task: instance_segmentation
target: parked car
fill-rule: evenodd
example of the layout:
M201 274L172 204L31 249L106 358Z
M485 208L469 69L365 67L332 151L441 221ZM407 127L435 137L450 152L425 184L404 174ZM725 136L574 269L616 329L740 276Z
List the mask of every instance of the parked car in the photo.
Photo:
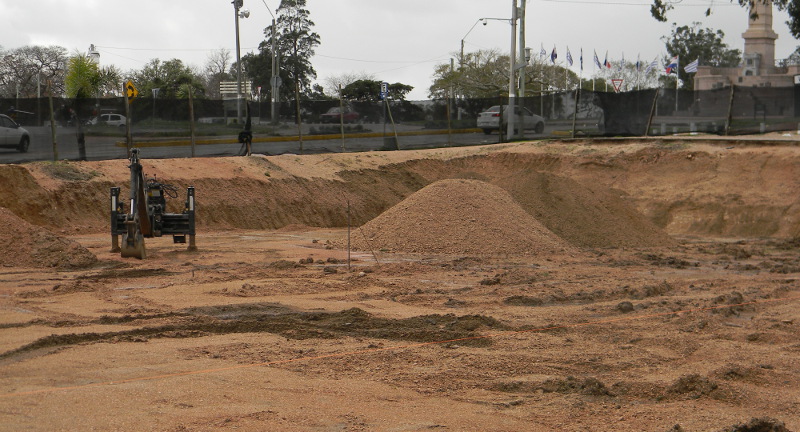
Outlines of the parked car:
M30 144L30 134L27 130L23 128L8 116L0 114L0 147L5 148L10 148L15 149L20 152L27 152Z
M538 135L544 131L545 121L541 116L534 114L526 108L514 105L515 119L515 129L519 131L519 114L522 113L523 117L523 129L533 129ZM500 128L500 116L501 107L499 106L493 106L479 114L477 121L477 127L482 129L485 134L490 134L491 132ZM503 131L508 127L509 110L507 105L503 105L502 108Z
M347 123L357 123L360 117L359 113L345 107L343 111L338 107L332 107L325 113L320 116L320 121L323 123L338 123L342 122Z
M87 121L86 125L91 126L100 124L104 124L110 126L124 128L126 125L127 120L125 116L120 114L109 113L107 114L102 114Z

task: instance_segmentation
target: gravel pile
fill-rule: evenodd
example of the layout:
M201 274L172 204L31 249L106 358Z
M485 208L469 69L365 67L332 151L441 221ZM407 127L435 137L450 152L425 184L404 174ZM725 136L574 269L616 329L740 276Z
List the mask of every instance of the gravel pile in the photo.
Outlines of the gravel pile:
M351 239L352 248L358 250L388 251L395 252L485 255L521 255L530 256L574 252L571 246L554 234L529 214L502 188L479 180L449 179L436 182L418 191L353 232Z
M0 207L0 226L4 227L0 232L0 265L10 266L44 268L52 267L61 268L77 268L89 266L97 262L96 256L78 243L55 234L43 228L31 224L20 218L6 208Z

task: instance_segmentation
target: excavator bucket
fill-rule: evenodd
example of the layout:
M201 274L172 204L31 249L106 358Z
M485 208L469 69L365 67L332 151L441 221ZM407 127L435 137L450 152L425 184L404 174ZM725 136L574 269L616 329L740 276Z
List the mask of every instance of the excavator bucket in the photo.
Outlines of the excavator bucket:
M112 252L120 252L122 257L146 258L144 238L160 237L164 235L172 235L175 242L184 242L189 235L189 250L196 250L195 237L195 196L194 187L187 188L187 197L183 212L179 213L166 213L166 196L173 198L177 197L177 187L159 182L155 177L147 179L144 175L139 159L139 148L132 148L130 152L130 163L129 168L131 173L130 202L129 213L125 212L123 203L120 199L120 187L112 187L110 191L111 203L111 218ZM121 245L118 239L122 236Z
M144 238L141 233L137 233L131 237L126 233L122 235L121 256L124 257L132 257L140 259L145 259L146 257Z

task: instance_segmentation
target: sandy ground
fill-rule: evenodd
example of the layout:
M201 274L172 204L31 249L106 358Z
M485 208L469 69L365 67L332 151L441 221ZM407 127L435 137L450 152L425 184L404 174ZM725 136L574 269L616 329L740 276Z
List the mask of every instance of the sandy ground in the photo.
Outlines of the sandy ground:
M123 161L28 166L0 169L7 186L0 189L3 224L0 276L0 430L160 430L413 431L417 430L568 431L800 431L800 243L798 239L799 150L793 145L741 147L703 142L677 146L645 143L608 145L540 144L417 152L161 161L145 161L145 172L196 186L201 217L196 253L165 238L147 239L148 260L124 259L110 252L110 235L105 234L107 187L127 179ZM346 250L348 232L342 196L350 203L352 253ZM89 254L96 260L64 258Z

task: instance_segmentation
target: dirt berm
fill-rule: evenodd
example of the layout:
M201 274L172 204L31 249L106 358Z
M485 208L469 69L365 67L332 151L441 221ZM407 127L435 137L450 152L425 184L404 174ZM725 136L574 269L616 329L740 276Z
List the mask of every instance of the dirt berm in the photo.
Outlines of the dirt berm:
M662 246L671 244L670 234L724 237L793 237L800 234L800 150L792 140L785 144L762 145L711 140L630 141L595 145L589 142L543 142L417 151L154 160L142 152L145 174L179 187L182 196L171 201L171 211L179 211L186 186L196 186L200 229L273 229L295 224L319 227L346 227L349 207L353 226L362 225L434 182L446 179L474 179L504 189L520 208L557 236L572 245L582 247ZM126 198L129 174L126 160L94 162L49 162L0 166L0 205L24 220L60 234L99 233L108 230L109 187L120 185ZM430 212L431 208L415 208L420 213ZM492 205L507 206L509 199ZM488 191L486 196L498 197L497 193Z

